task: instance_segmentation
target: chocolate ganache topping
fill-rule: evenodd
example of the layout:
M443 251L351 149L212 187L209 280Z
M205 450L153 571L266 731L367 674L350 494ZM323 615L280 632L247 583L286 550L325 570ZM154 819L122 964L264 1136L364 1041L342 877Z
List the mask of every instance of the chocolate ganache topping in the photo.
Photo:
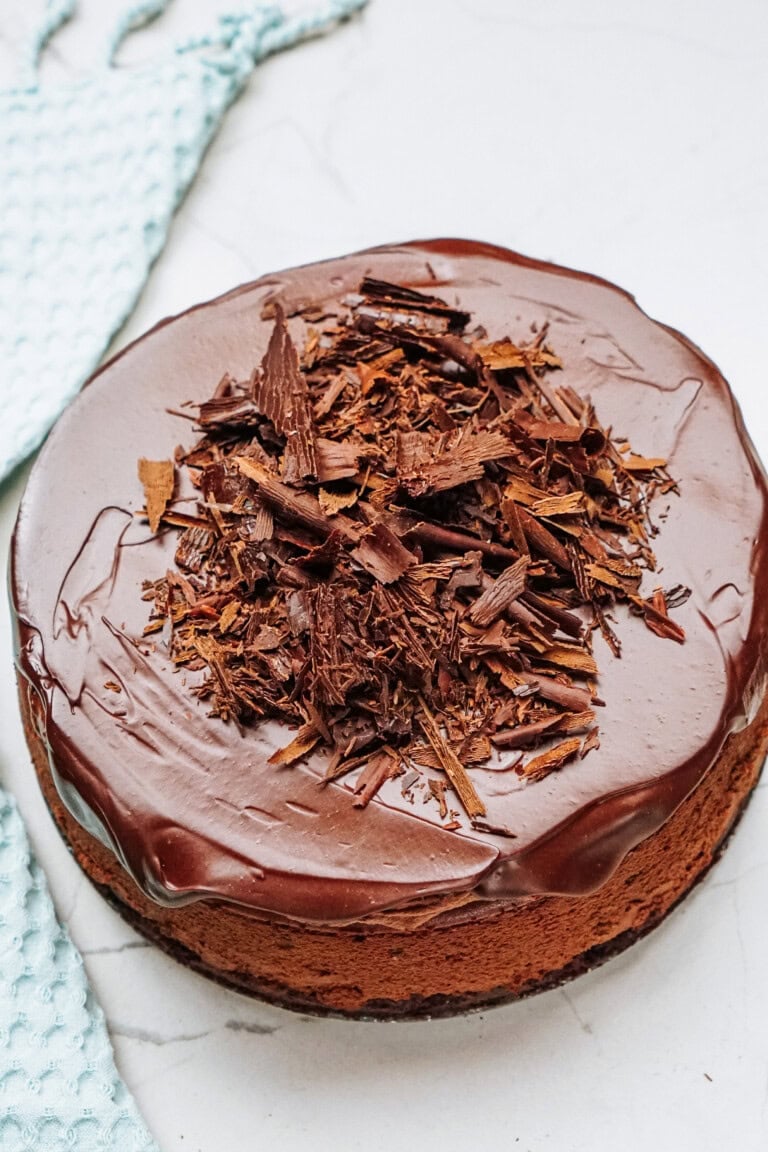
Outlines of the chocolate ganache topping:
M440 896L471 893L485 900L594 891L632 847L660 827L713 764L727 736L750 721L765 689L765 598L757 594L766 573L766 483L733 399L717 370L685 338L649 320L626 293L595 278L525 259L506 250L466 241L434 241L377 249L263 279L160 325L101 370L59 422L38 459L20 510L12 554L12 593L17 620L19 672L33 693L34 713L58 790L73 816L112 850L141 887L161 904L215 897L268 913L321 922L352 920ZM593 402L603 426L631 439L633 450L664 458L677 484L653 543L658 570L642 589L644 597L659 583L686 585L692 595L673 612L685 644L661 641L622 603L611 612L622 645L620 658L598 631L593 640L600 708L600 746L534 782L508 769L518 754L508 749L471 768L471 783L484 819L445 822L436 803L414 803L398 778L384 779L365 809L353 805L352 783L343 778L322 784L329 754L318 749L284 767L274 757L296 734L276 719L245 728L209 716L210 704L192 694L201 674L175 667L168 644L144 634L149 610L140 593L146 581L161 582L173 564L179 533L163 525L156 535L147 526L137 458L163 461L195 439L188 404L203 405L223 371L246 381L267 350L276 326L269 304L277 299L287 313L321 314L357 289L365 276L440 297L481 324L492 341L508 337L523 346L543 324L560 361L558 383ZM172 508L193 515L200 497L180 470Z

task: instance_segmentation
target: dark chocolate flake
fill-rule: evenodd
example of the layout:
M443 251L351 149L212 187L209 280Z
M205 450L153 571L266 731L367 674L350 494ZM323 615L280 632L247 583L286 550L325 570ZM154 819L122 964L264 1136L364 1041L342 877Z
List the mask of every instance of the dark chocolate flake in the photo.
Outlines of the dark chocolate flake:
M286 438L282 473L285 483L294 484L317 479L318 470L313 417L306 381L300 367L298 354L288 331L282 306L275 304L275 326L261 366L261 372L255 381L255 405L273 424L278 433Z

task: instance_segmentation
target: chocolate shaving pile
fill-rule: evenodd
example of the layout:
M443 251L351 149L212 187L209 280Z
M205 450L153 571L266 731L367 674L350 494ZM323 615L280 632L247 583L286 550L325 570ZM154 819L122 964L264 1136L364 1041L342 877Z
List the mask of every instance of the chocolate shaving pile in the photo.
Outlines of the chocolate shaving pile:
M176 457L200 493L197 517L153 504L165 524L180 528L175 570L144 588L154 612L146 633L164 631L176 666L206 671L195 692L210 702L212 715L248 726L272 717L298 728L293 740L270 759L277 771L323 746L329 753L326 781L357 770L354 802L364 807L390 777L406 772L409 791L420 784L452 828L460 826L444 795L449 788L475 826L484 827L485 806L470 778L472 767L490 762L494 748L520 750L514 770L534 782L598 745L596 667L590 637L598 628L617 657L621 644L608 618L617 601L627 605L659 636L682 642L685 634L668 613L689 594L682 588L640 595L642 572L654 569L650 500L675 488L662 459L639 456L600 425L590 402L556 381L560 362L548 346L545 326L524 346L471 327L470 315L433 296L367 278L356 293L326 312L297 308L288 320L279 300L267 306L275 324L266 354L247 382L224 376L210 400L199 407L199 443ZM302 333L301 354L290 331Z

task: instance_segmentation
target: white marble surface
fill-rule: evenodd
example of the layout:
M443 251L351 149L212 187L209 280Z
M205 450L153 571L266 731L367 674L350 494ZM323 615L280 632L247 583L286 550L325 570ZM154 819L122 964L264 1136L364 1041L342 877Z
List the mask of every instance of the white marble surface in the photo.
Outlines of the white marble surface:
M732 382L759 450L768 459L765 316L768 297L768 70L768 12L762 0L633 3L500 0L374 0L362 20L261 68L230 115L174 225L169 244L118 347L164 316L268 270L391 240L449 234L482 238L601 274L633 290L646 311L684 330L716 360ZM768 785L761 786L724 860L661 929L601 970L533 1000L456 1021L378 1025L304 1019L225 992L178 966L134 935L90 888L60 842L38 793L16 714L7 611L0 614L0 777L16 793L60 912L78 944L107 1015L120 1066L164 1152L249 1152L253 1149L389 1152L413 1146L452 1152L482 1144L530 1152L765 1150L768 1139ZM55 47L50 73L70 71L87 60L116 3L92 0ZM222 10L223 3L178 0L167 20L126 48L125 61L147 52L201 11ZM30 3L5 0L0 9L0 67L7 64ZM24 471L0 490L2 545L6 550Z

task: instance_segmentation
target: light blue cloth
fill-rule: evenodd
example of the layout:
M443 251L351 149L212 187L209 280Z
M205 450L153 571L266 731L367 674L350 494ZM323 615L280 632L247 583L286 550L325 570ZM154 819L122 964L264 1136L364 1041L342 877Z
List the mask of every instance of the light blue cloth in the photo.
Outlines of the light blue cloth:
M42 871L31 857L23 824L13 801L0 788L0 1148L5 1152L95 1152L107 1149L123 1152L156 1152L156 1147L116 1070L103 1016L88 986L81 957L57 919Z
M162 249L171 218L222 118L259 59L329 27L362 6L365 0L323 0L304 16L287 17L277 8L254 7L222 18L213 33L177 47L160 60L138 68L113 68L113 56L126 33L162 13L169 0L148 0L130 7L107 42L101 67L68 86L50 86L37 82L37 61L47 41L75 10L75 0L49 0L43 21L30 45L20 86L0 94L0 479L40 443L51 423L97 365L112 336L131 312L152 263ZM56 918L41 870L31 857L24 827L13 801L0 787L0 1148L5 1152L132 1152L157 1149L116 1071L104 1019L88 987L81 958Z
M50 86L36 82L37 59L48 38L74 12L75 0L49 0L46 19L30 46L21 87L0 94L0 479L37 446L57 415L96 367L111 338L132 311L151 265L163 247L171 220L227 108L241 90L257 61L327 27L362 6L365 0L321 0L304 16L286 17L279 8L254 6L222 18L210 35L194 39L148 65L132 68L111 67L115 52L127 32L163 12L169 0L147 0L128 9L105 46L103 66L68 86Z

